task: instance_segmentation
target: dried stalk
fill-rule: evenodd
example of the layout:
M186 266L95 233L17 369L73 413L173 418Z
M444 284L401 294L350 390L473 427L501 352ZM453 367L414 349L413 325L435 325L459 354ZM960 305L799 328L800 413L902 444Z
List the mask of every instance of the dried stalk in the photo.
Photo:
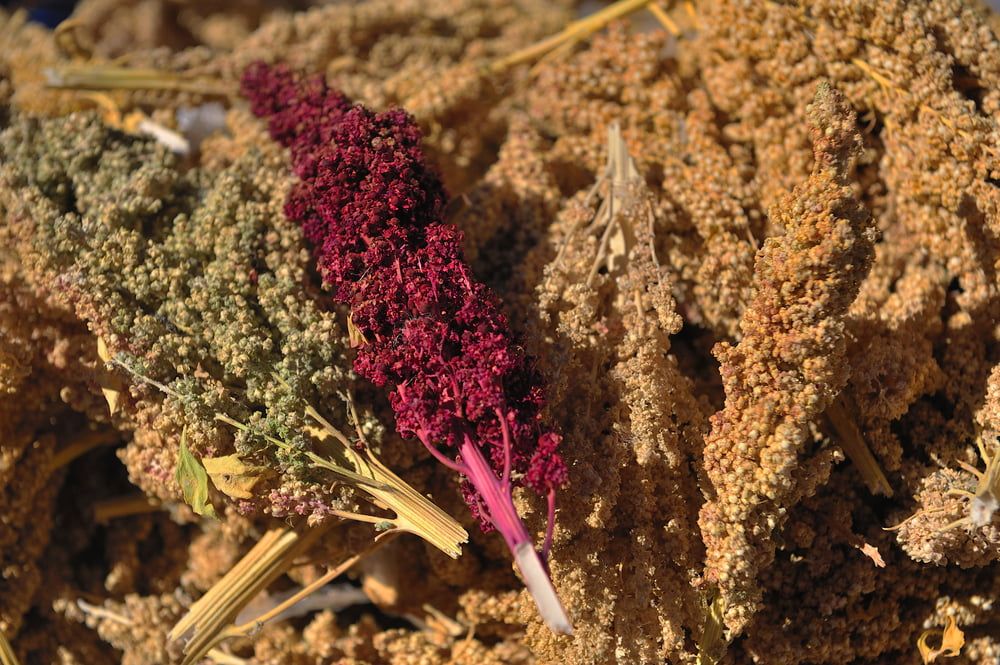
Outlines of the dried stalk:
M152 68L132 68L113 65L87 63L63 65L45 70L49 88L101 91L108 90L155 90L190 93L202 95L229 97L237 95L237 87L235 83Z
M67 465L79 457L96 448L103 446L117 444L121 439L120 434L114 430L102 429L103 430L87 431L64 446L54 455L50 463L50 470L54 471Z
M600 30L613 21L641 9L649 4L652 0L619 0L619 1L589 16L572 23L558 33L543 40L495 61L488 67L492 73L500 73L514 66L537 59L563 46L576 44Z
M237 625L232 624L241 611L262 591L293 566L295 561L311 547L331 527L321 527L302 532L289 528L274 529L266 533L254 547L221 579L199 599L169 633L168 640L182 642L185 656L181 665L193 665L224 641L232 638L252 636L265 624L345 572L370 553L399 534L394 531L381 534L365 549L330 569L322 576L291 597L250 621Z
M95 522L99 524L106 524L112 519L155 512L161 509L162 503L157 499L141 494L133 494L104 500L94 503L93 514Z
M879 464L866 443L855 421L850 414L857 408L849 408L847 402L849 398L842 394L827 408L825 416L838 437L838 442L857 469L871 492L889 497L893 496L893 490Z
M4 631L0 631L0 665L19 665L19 662L10 643L3 632Z

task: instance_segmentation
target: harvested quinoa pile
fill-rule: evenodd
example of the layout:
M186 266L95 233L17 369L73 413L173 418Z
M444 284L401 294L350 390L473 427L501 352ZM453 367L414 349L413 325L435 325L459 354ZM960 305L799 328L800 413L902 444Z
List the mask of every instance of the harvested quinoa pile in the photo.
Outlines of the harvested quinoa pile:
M591 3L499 0L193 3L158 0L86 0L55 30L0 9L0 507L0 663L517 665L942 663L996 665L1000 657L1000 19L976 0L820 0Z

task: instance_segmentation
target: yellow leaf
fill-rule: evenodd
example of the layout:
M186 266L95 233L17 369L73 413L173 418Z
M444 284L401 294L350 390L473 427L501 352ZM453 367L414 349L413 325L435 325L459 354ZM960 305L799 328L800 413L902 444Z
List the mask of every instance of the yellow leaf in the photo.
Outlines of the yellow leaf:
M121 395L122 383L113 375L109 373L105 373L101 380L101 390L108 404L110 415L114 415L118 409L119 401ZM111 361L112 357L103 338L97 337L97 350L99 358L106 363Z
M329 437L330 439L330 435L327 431L320 427L312 425L307 425L302 428L307 432L307 433L315 438L320 441L326 441Z
M964 644L964 634L958 627L954 617L948 616L944 630L933 629L924 631L918 639L917 646L924 664L933 663L939 656L954 657L959 655ZM939 648L930 647L927 642L931 637L941 634L941 643Z
M96 92L84 92L81 96L85 97L96 104L101 114L103 122L108 125L117 129L122 129L122 116L120 108L117 102L109 95L106 93Z
M148 117L141 111L133 111L123 116L119 129L121 129L129 133L138 133L140 123Z
M108 349L106 344L102 338L98 336L97 341L97 350L99 358L105 363L110 362L111 356Z
M246 464L236 455L230 455L212 458L203 458L202 462L208 475L217 489L232 498L245 499L253 498L253 489L267 471L265 467L250 466Z

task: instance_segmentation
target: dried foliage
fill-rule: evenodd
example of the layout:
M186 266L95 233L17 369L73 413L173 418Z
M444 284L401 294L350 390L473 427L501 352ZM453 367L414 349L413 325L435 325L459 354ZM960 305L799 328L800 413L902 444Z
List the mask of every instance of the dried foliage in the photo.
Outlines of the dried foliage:
M180 616L242 560L281 515L323 522L370 506L309 461L326 450L304 410L310 404L356 439L347 394L363 433L391 467L472 528L453 474L393 436L392 407L347 369L374 329L336 309L315 271L311 239L281 213L298 172L235 93L250 62L285 63L375 110L337 112L404 122L387 108L401 105L420 125L427 166L438 169L452 203L436 196L429 219L457 225L471 272L500 295L500 308L549 389L541 420L560 433L569 482L561 492L548 567L576 633L552 635L512 573L502 542L477 533L456 561L402 537L358 562L352 572L378 609L316 609L306 618L269 623L251 638L230 639L215 662L322 663L694 663L994 665L1000 655L1000 136L1000 23L978 1L872 0L662 2L633 21L531 47L572 21L575 2L368 0L324 6L89 0L58 34L8 14L0 15L0 500L0 626L21 662L170 662L182 656L166 637ZM337 527L273 581L271 607L372 543L372 524ZM190 130L178 115L211 98L226 106L226 122L181 157L140 136L132 113L182 135ZM199 518L184 502L175 475L182 431L194 461L192 504L219 519ZM522 488L513 499L531 534L544 534L547 506ZM380 157L354 133L327 150L358 148L359 168ZM118 444L130 480L159 503L138 496L103 444ZM367 192L372 210L392 200ZM332 207L325 226L341 229Z

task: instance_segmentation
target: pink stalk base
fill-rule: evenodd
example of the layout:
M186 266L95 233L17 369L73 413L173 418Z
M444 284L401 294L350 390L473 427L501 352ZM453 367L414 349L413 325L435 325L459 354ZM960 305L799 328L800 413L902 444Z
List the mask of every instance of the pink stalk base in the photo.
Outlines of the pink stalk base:
M491 522L504 539L514 558L528 591L532 596L543 619L553 632L571 635L573 631L570 621L553 586L542 558L534 547L531 537L517 513L513 503L510 484L497 477L478 447L467 435L460 450L463 472L479 493Z

